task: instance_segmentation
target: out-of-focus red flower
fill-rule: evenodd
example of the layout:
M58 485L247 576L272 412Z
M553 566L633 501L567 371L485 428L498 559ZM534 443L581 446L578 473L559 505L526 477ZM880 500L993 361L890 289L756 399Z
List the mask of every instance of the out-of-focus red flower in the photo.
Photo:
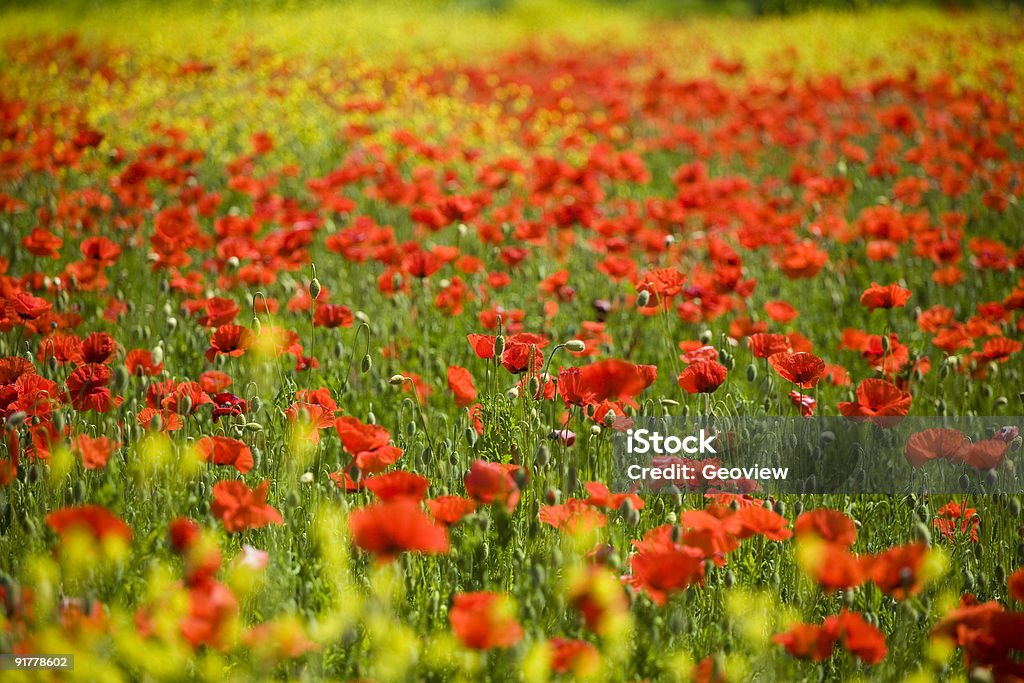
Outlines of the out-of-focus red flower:
M229 465L235 467L240 473L244 474L250 471L254 465L254 460L252 452L246 444L234 438L221 436L209 436L201 439L196 443L196 447L201 457L207 462L219 465Z
M888 309L898 307L904 307L911 296L911 292L895 283L885 286L874 283L863 292L859 302L870 310L874 310L879 308Z
M454 495L445 495L426 501L428 508L436 520L448 526L456 524L466 516L473 513L476 509L477 505L474 500Z
M461 593L455 596L449 617L454 633L465 646L479 650L511 647L523 638L523 630L515 617L511 602L507 596L491 592Z
M84 469L101 469L105 467L113 450L119 447L118 443L107 437L91 437L85 434L76 436L73 442L74 450L81 455Z
M390 500L398 498L407 498L418 502L423 499L430 484L428 479L419 475L405 471L398 470L369 477L363 480L363 486L382 500Z
M132 530L121 519L100 505L85 505L81 506L64 508L46 515L46 524L61 536L78 531L85 531L101 542L111 538L118 538L126 542L130 542L132 538Z
M510 511L515 508L520 496L520 490L512 473L520 468L515 466L476 460L465 478L466 491L469 496L480 503L502 505Z
M448 534L444 526L438 524L422 511L418 502L404 496L372 505L355 511L349 516L349 526L356 546L374 554L380 561L389 561L402 552L437 553L447 552L449 548Z
M448 385L455 398L456 405L460 408L464 408L474 403L477 396L477 391L473 381L473 378L469 371L459 366L449 366L447 372L447 377Z
M253 490L240 480L218 481L213 488L213 500L210 511L221 520L226 531L233 532L262 527L274 524L283 524L283 519L278 511L266 503L269 481L265 480Z

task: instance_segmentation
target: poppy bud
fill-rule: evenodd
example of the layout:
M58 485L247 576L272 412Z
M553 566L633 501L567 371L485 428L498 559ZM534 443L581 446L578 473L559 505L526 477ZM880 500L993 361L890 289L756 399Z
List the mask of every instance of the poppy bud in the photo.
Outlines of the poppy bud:
M304 472L300 477L299 481L303 484L310 484L314 481L314 476L312 472Z
M252 324L252 328L253 332L256 336L260 335L262 331L262 325L258 317L254 316Z
M164 351L162 345L158 344L152 351L151 354L153 361L154 365L160 365L163 361Z
M566 479L566 488L570 491L576 491L579 483L578 474L578 469L574 466L570 466L568 469Z
M565 348L569 351L575 353L580 353L586 350L586 345L584 341L576 339L574 339L565 343Z
M395 374L389 379L389 383L393 386L399 386L405 382L407 378L400 374Z
M118 366L115 370L111 387L114 392L118 394L122 394L128 383L128 373L125 366Z
M263 428L261 424L257 422L249 422L244 425L244 430L254 433L262 432Z
M736 581L735 575L731 569L725 572L724 579L724 583L727 588L731 588L735 585Z
M290 508L294 508L298 507L301 502L297 493L293 490L288 493L285 499L285 507Z
M153 415L152 419L150 421L150 426L152 430L157 431L161 431L163 423L162 416L158 413Z
M637 307L642 308L648 306L650 299L650 294L648 290L640 291L637 297L636 302Z
M227 265L229 269L234 270L238 268L240 264L240 262L237 256L232 256L227 259Z
M914 534L917 541L926 543L927 545L931 545L932 539L930 529L923 523L919 521L914 525Z
M676 523L672 525L670 535L670 539L673 544L679 544L682 539L682 527Z
M173 316L169 316L166 321L168 329L172 331L175 330L178 324L178 319Z
M192 409L192 401L191 396L183 396L180 401L179 406L181 414L190 414Z
M540 381L538 377L534 375L530 377L529 382L529 396L535 398L538 396L540 389Z
M366 423L370 425L376 425L376 418L375 413L371 410L367 413Z
M1001 409L1008 405L1009 401L1007 397L1003 396L999 396L994 402L994 407L997 411Z
M752 363L747 366L746 373L747 380L750 382L756 381L758 374L758 370L755 364Z
M465 431L465 437L467 442L471 447L474 446L477 440L477 433L473 427L467 427Z
M617 416L613 410L608 410L604 417L603 423L606 427L611 428L614 424Z
M6 426L9 429L16 429L24 423L27 417L27 412L18 410L12 413L7 417Z
M552 488L548 488L545 492L545 500L546 504L551 505L557 505L560 498L560 492L556 489Z
M713 337L713 334L710 330L706 329L700 333L699 339L703 345L709 345Z
M506 393L507 398L511 401L518 399L519 395L519 390L518 386L513 386L515 387L510 388Z
M1009 499L1008 503L1008 507L1011 515L1015 517L1019 517L1021 513L1021 504L1019 498L1015 497Z
M372 365L372 360L370 355L366 354L362 359L361 363L360 368L361 373L367 373L371 369Z
M318 298L322 290L321 285L317 277L313 277L309 285L309 293L312 299L315 300Z
M405 431L407 438L411 438L416 435L417 430L417 426L415 422L411 420L406 424Z
M536 452L534 461L535 467L540 468L546 467L550 460L550 451L545 444L541 444L538 448Z
M493 346L493 353L494 357L500 361L503 355L505 348L505 337L500 335L495 338Z

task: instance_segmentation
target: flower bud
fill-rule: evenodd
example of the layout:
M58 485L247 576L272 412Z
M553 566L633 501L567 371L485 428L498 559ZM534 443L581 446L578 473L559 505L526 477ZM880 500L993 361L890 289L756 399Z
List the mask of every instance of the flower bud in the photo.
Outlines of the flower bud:
M12 413L7 417L6 426L9 429L16 429L24 423L27 417L27 412L20 410Z
M565 348L569 351L575 353L580 353L586 350L586 345L584 341L578 339L574 339L565 343Z
M310 282L309 287L309 293L311 297L314 301L318 298L322 290L322 288L318 278L314 277Z
M636 302L637 307L642 308L648 306L650 299L650 294L648 290L644 290L639 293L637 297Z
M400 374L395 374L389 379L389 383L393 386L399 386L405 382L408 378Z
M372 360L370 355L366 354L362 359L361 363L360 368L361 373L367 373L372 367Z
M495 358L500 360L502 356L505 349L505 337L500 335L495 338L493 348L493 354Z

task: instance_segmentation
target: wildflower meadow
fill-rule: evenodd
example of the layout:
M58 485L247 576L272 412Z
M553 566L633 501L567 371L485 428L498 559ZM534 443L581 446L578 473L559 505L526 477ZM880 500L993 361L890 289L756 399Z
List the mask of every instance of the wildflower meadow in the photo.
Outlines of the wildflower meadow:
M0 679L10 680L155 681L1024 681L1024 352L1024 18L1016 8L900 7L763 16L704 13L666 18L643 3L435 3L53 3L0 7ZM696 426L673 441L644 439L643 425ZM728 456L754 434L774 460Z

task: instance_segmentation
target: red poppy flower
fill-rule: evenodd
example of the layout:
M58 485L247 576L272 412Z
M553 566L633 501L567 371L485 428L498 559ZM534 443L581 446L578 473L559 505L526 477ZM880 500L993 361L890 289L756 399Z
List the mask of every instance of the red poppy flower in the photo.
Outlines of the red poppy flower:
M959 538L967 538L972 542L977 542L979 538L980 519L977 514L977 510L968 506L964 503L959 503L955 501L951 501L937 511L937 515L933 522L933 527L939 531L944 537L951 541L955 541Z
M233 394L224 392L214 394L211 398L213 405L212 417L214 423L218 422L220 417L229 416L238 416L242 415L248 411L248 403L244 400Z
M4 311L7 317L16 323L26 324L41 317L52 309L52 305L46 300L24 292L19 292L11 298L7 299Z
M233 532L262 527L274 524L283 524L283 519L278 511L265 502L270 482L266 480L254 489L250 489L240 480L218 481L213 488L213 499L210 511L221 520L226 531Z
M869 417L873 418L902 417L908 414L912 396L890 382L880 379L870 378L862 381L856 391L857 402L842 402L837 405L838 409L841 414L848 417ZM884 426L888 420L875 420Z
M209 436L201 439L196 443L196 447L203 460L219 465L230 465L236 468L240 473L244 474L250 471L254 465L253 455L249 447L237 439L221 436Z
M107 437L91 437L84 434L76 436L73 442L74 450L82 456L83 465L85 469L100 469L105 468L111 452L121 445Z
M596 674L600 666L600 654L595 646L585 641L555 637L549 640L548 644L551 654L550 664L551 670L558 674L570 673L577 677L585 678Z
M894 547L874 557L871 563L870 578L883 592L899 600L903 600L919 592L922 588L920 571L928 546L922 542Z
M313 324L317 326L329 328L347 327L351 327L354 321L354 315L349 307L335 304L317 304L313 319Z
M785 335L760 332L748 336L748 345L755 357L760 358L768 358L773 355L779 353L787 353L790 349L790 344L789 340Z
M795 521L795 533L798 538L810 536L815 536L827 542L848 548L854 544L857 534L856 526L851 518L843 512L826 508L820 508L800 515Z
M205 355L208 362L212 362L218 354L226 355L230 357L238 357L244 354L246 350L254 344L255 338L252 332L247 328L232 324L227 324L217 328L211 337L210 346Z
M59 250L63 244L63 240L44 228L39 227L35 227L30 234L21 240L21 245L30 253L36 256L47 258L59 258L60 254Z
M449 366L447 373L448 386L454 395L456 404L459 408L464 408L474 403L477 397L477 393L472 376L469 371L464 368L457 366Z
M234 321L240 311L240 305L234 300L222 297L212 297L198 302L201 307L200 309L204 314L198 319L198 323L204 327L218 327L230 324Z
M406 498L416 501L422 500L430 484L429 479L410 472L397 470L387 473L369 477L363 480L363 486L382 500L389 500L397 498Z
M454 525L476 510L477 504L473 500L454 495L446 495L427 500L427 506L436 520L448 526Z
M863 292L859 302L870 310L874 310L879 308L888 309L896 307L904 307L911 296L911 292L895 283L885 286L881 286L873 282L871 286Z
M1010 595L1019 602L1024 602L1024 567L1015 571L1008 579L1008 590Z
M514 509L519 500L520 491L512 472L519 468L514 465L505 465L479 460L475 460L465 479L465 485L467 494L476 501L486 504L496 504L503 505L510 511Z
M657 377L657 367L653 365L639 365L617 359L606 359L579 368L579 381L585 392L593 395L593 402L598 403L605 401L620 401L628 405L636 407L635 397L653 384Z
M678 379L678 384L688 393L712 393L726 380L727 368L716 361L699 361L688 366L683 370Z
M163 370L163 364L155 364L151 351L144 349L133 349L127 353L125 360L126 368L131 375L138 375L155 376L160 374Z
M105 333L93 332L86 337L82 343L79 351L82 363L92 363L105 364L109 362L118 349L118 344L111 335Z
M825 369L825 364L822 359L809 353L801 352L789 354L784 352L771 355L768 360L771 365L784 379L805 389L814 387L820 379Z
M349 526L356 546L373 554L381 561L389 561L402 552L443 553L449 550L448 534L445 527L436 523L421 510L419 503L408 498L401 497L354 511L349 518Z
M587 533L596 528L605 526L607 520L604 514L594 508L577 499L569 499L565 504L541 506L539 517L541 521L569 534Z
M988 470L997 468L1001 465L1009 449L1010 444L1004 440L993 438L966 444L953 456L953 462L963 462L978 470Z
M671 543L664 543L659 545L646 547L632 556L630 563L632 574L625 580L636 589L642 591L657 605L661 606L665 604L669 594L684 590L691 585L703 583L705 569L705 552L699 548Z
M192 415L203 405L212 403L212 399L197 382L186 382L178 383L172 387L168 394L161 399L160 406L166 410L179 415Z
M793 532L788 528L788 520L772 510L767 509L759 505L743 507L728 518L726 522L726 527L733 535L742 540L754 535L760 535L770 540L779 541L786 540L793 536Z
M476 592L455 595L449 618L454 633L465 646L479 650L511 647L523 638L523 630L514 615L511 603L507 596L491 592Z
M93 411L101 413L108 412L122 403L123 397L112 397L106 385L111 381L112 374L109 368L103 365L95 364L86 364L75 369L68 377L65 383L65 390L68 400L77 411Z
M959 430L947 428L931 428L912 434L908 439L904 449L904 454L907 460L913 467L918 468L931 460L942 459L953 462L957 461L957 455L968 442L967 437Z
M777 259L778 266L788 278L794 279L814 277L824 266L828 260L828 252L817 249L811 241L804 241L786 247Z
M239 608L237 600L228 588L215 580L209 579L197 582L189 591L189 610L180 623L181 634L193 647L206 646L225 650L229 645L230 625L237 616Z
M335 427L346 451L353 456L359 453L388 445L390 438L390 433L382 426L365 424L353 416L342 416L335 419Z
M81 506L64 508L46 515L46 524L62 537L75 531L85 531L101 542L109 538L119 538L126 542L130 542L132 538L132 530L121 519L100 505L85 505Z

